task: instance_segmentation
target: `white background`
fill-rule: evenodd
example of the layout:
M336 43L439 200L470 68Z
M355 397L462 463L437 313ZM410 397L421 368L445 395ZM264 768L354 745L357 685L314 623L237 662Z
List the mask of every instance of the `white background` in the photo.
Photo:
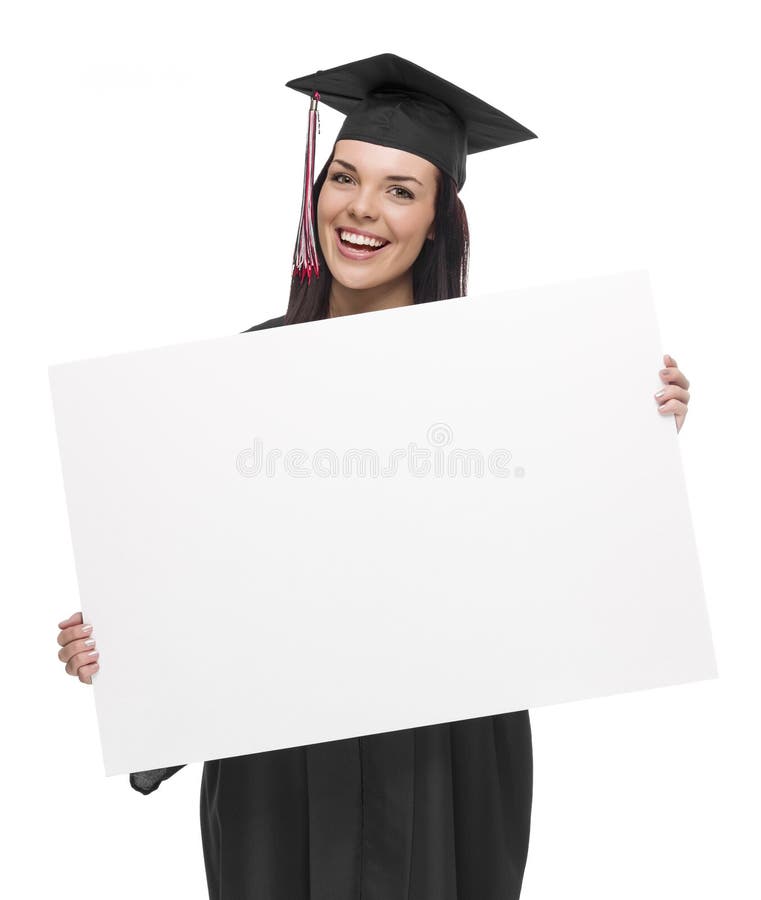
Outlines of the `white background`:
M381 52L397 52L484 98L536 132L540 139L470 157L463 196L472 229L471 294L639 268L650 270L663 340L691 382L690 410L680 439L719 668L719 680L545 708L534 711L535 780L532 836L523 898L748 898L758 896L761 883L752 855L759 843L757 562L759 486L755 405L759 227L758 35L750 2L549 2L443 5L290 3L257 12L251 2L32 2L4 4L0 22L0 289L3 301L2 588L5 661L4 819L13 832L5 845L4 888L14 876L13 897L206 897L198 818L199 765L183 770L148 798L131 791L125 777L104 778L90 688L65 674L56 654L57 622L79 607L47 377L51 363L230 334L285 311L300 199L308 99L282 86L291 78ZM323 107L316 163L323 164L343 117ZM210 621L207 648L224 672L223 623ZM626 409L599 408L612 427ZM161 677L161 658L135 661Z

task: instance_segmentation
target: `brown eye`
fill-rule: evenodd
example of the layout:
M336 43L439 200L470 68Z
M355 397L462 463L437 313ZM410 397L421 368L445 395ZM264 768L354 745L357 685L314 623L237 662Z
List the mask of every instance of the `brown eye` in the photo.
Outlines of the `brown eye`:
M404 188L398 186L391 189L394 191L400 191L403 193L394 195L403 199L414 199L414 195L411 192Z

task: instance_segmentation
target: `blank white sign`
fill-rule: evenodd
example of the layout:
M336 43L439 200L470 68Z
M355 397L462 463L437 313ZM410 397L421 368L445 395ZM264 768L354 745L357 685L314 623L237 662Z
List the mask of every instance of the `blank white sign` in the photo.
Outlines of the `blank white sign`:
M663 354L646 273L636 272L509 292L416 305L51 366L50 377L82 608L102 652L93 690L107 775L284 748L716 677L715 662L673 416L659 415L655 400Z

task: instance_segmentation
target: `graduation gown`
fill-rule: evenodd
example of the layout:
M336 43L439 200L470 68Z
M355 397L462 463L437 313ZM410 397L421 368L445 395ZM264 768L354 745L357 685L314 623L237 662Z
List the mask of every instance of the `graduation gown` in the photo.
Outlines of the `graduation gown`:
M502 714L204 762L200 802L201 833L210 900L518 900L528 853L533 785L532 739L528 710ZM184 766L176 766L130 774L131 787L147 795ZM284 325L284 315L253 326L248 331Z

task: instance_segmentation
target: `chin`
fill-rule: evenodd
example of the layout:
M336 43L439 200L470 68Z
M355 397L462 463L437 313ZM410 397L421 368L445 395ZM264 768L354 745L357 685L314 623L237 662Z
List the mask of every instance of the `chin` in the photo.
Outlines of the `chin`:
M386 272L375 273L350 265L345 265L343 259L326 259L326 265L335 281L348 289L359 290L374 288L389 281L389 277Z
M334 280L345 288L353 290L364 290L377 287L386 281L382 278L371 278L367 277L346 275L339 271L335 272L331 271Z

